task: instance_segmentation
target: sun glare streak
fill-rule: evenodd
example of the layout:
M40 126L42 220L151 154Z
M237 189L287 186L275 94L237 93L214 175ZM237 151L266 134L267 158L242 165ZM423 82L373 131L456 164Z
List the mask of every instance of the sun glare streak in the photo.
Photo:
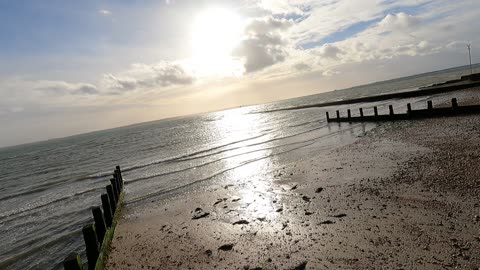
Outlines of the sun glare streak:
M243 72L243 67L240 60L232 57L232 52L242 39L243 31L245 26L244 22L240 16L232 11L224 8L211 8L199 13L193 22L191 46L192 48L192 63L193 68L199 76L222 75L232 75L237 76Z

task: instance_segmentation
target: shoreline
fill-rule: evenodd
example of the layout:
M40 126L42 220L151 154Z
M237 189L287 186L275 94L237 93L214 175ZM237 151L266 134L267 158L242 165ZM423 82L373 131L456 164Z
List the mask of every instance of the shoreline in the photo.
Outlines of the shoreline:
M457 117L382 124L353 143L286 166L281 170L272 172L273 179L254 179L236 184L214 185L204 191L185 194L188 199L179 196L150 203L148 211L138 214L127 208L117 227L106 269L299 269L368 269L373 268L439 269L459 267L469 269L480 265L480 256L474 251L480 249L480 240L478 232L479 198L478 181L480 173L475 170L479 163L477 154L480 149L480 129L474 125L480 121L480 116Z

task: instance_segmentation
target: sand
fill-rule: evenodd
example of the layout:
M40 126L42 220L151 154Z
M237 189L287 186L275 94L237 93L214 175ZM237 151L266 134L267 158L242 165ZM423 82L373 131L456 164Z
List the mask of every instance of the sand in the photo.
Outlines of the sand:
M480 187L480 116L463 116L382 124L351 144L300 160L271 173L271 179L253 179L233 185L218 184L201 191L150 202L145 212L139 213L126 207L115 233L107 269L455 269L478 269L480 265Z

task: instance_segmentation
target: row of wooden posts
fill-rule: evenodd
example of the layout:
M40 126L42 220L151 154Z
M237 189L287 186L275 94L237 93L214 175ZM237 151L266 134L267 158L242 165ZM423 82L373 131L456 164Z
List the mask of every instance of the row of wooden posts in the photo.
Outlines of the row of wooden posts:
M106 193L101 195L101 199L102 207L93 207L92 210L94 224L85 225L82 230L84 240L86 248L86 253L89 270L94 270L102 248L106 243L105 239L108 230L113 229L114 223L114 215L118 208L120 197L123 191L124 183L121 171L120 166L116 166L113 174L113 178L110 179L110 184L106 186ZM83 270L83 264L78 253L71 253L63 262L64 270Z
M339 109L336 112L336 117L331 118L328 111L326 114L327 122L359 122L404 120L434 117L452 116L456 115L465 114L480 113L480 105L458 106L457 99L452 97L451 103L451 107L433 108L433 103L431 100L427 101L427 109L422 109L412 110L412 107L410 103L407 104L407 113L395 113L392 105L389 105L389 114L385 115L379 115L378 112L377 106L373 106L373 115L364 115L363 108L359 108L359 116L352 116L350 108L347 111L347 117L341 117Z

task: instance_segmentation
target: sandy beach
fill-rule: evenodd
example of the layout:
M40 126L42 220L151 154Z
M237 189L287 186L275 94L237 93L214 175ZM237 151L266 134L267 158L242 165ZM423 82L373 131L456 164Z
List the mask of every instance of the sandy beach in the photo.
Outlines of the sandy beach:
M309 156L271 172L268 179L253 179L235 184L216 184L200 191L151 201L143 213L134 212L127 206L116 230L106 269L456 269L478 269L480 265L480 236L479 169L480 137L479 116L463 116L381 124L354 142L338 148Z

